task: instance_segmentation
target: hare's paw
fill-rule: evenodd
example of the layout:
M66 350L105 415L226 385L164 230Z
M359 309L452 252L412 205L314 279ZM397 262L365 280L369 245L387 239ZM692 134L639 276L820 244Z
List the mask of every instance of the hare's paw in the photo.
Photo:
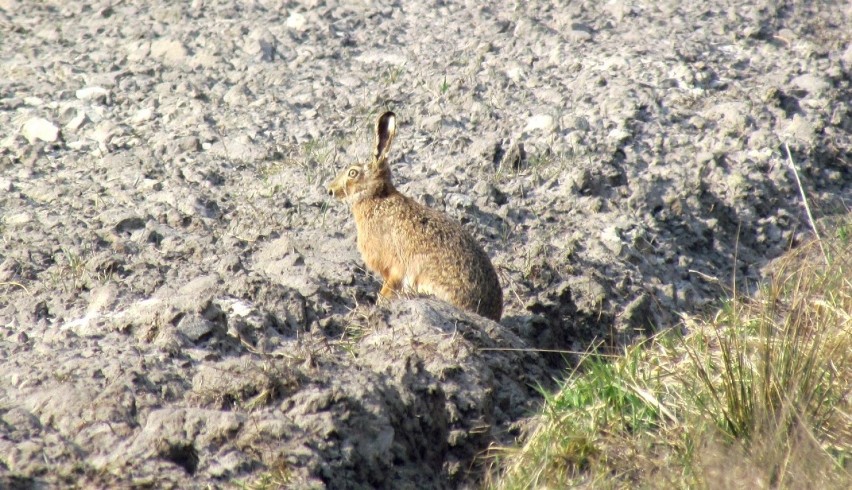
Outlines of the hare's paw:
M377 300L377 304L381 304L383 300L389 300L396 296L397 292L397 287L389 281L385 281L380 292Z

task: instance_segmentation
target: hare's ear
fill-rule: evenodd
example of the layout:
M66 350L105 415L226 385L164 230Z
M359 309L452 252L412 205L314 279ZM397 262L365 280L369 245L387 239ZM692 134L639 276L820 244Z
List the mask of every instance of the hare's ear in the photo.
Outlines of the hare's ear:
M389 111L382 114L377 120L375 130L376 135L375 140L375 147L373 157L374 163L385 163L387 159L389 149L396 133L396 115Z

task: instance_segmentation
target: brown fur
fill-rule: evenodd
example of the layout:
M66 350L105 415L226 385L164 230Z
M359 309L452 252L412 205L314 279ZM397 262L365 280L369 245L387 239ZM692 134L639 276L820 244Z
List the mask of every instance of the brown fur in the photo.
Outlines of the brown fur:
M376 145L372 159L366 163L352 165L340 173L329 186L329 194L349 202L356 222L358 248L368 267L383 277L384 283L379 295L390 298L401 292L432 295L460 307L498 321L502 313L502 292L497 275L487 255L461 225L445 214L422 205L397 191L392 182L388 158L388 151L396 133L395 115L389 111L379 117L376 124Z

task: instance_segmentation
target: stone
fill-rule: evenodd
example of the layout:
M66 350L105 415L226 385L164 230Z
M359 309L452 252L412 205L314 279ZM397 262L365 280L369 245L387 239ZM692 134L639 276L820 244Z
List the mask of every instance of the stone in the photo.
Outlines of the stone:
M135 113L131 119L131 123L135 124L139 124L153 119L154 111L150 108L142 108Z
M49 120L39 117L34 117L26 121L23 125L21 133L32 145L38 141L46 142L50 143L55 142L60 138L60 129Z
M555 125L554 119L551 115L545 114L539 114L528 118L524 131L528 132L537 131L548 132L553 130Z
M111 102L111 91L99 86L90 86L77 90L75 93L76 97L81 100L90 100L102 103L107 103Z
M188 50L181 42L169 39L160 39L151 43L150 52L150 56L161 59L168 64L178 64L183 62L188 55Z
M65 126L65 128L72 132L76 131L85 124L88 118L85 111L77 111L75 116L72 117Z
M287 18L285 22L286 27L296 30L304 30L306 23L306 19L304 15L300 13L296 12L292 12Z
M212 332L214 328L214 324L209 320L198 314L191 313L182 317L181 319L176 327L178 331L191 341L196 342L202 340Z
M812 95L820 95L830 89L831 85L830 81L823 77L807 73L794 78L791 82L793 86L805 91Z

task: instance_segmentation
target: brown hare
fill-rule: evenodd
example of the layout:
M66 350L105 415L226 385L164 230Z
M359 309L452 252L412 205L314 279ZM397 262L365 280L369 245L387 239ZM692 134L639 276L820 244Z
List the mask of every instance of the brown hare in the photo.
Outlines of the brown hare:
M502 291L494 268L485 252L462 226L445 214L427 207L400 193L393 185L388 160L388 153L396 132L396 118L394 112L386 112L377 119L375 130L375 149L370 161L349 166L332 181L328 188L330 195L349 202L356 222L358 248L367 266L383 277L384 282L380 293L381 297L390 298L401 292L431 295L499 322L502 312Z

